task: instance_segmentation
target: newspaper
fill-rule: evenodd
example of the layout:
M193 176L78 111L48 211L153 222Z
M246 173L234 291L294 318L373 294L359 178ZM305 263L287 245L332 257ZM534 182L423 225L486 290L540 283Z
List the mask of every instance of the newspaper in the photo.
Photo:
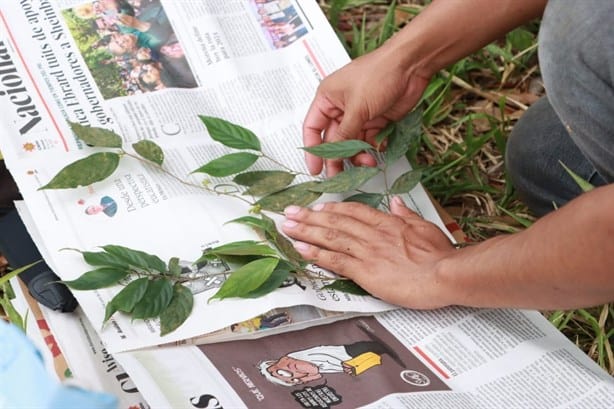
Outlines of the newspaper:
M47 262L64 279L73 279L89 269L74 253L60 251L63 247L90 250L105 244L120 244L166 257L177 256L189 263L207 246L254 237L248 229L223 223L247 212L246 205L176 183L156 170L133 161L125 161L110 180L70 191L38 191L64 165L95 151L74 138L66 121L112 129L122 135L126 144L146 138L155 140L165 151L168 169L197 184L202 181L188 174L199 165L225 152L211 141L196 116L202 114L221 117L254 130L272 156L294 168L305 169L299 147L301 122L320 79L349 61L315 1L283 0L130 1L135 12L128 16L112 9L101 9L109 1L17 0L0 4L0 102L3 112L0 148L26 202L19 212ZM324 291L317 281L295 282L259 300L228 300L206 303L214 288L202 288L190 319L174 333L160 338L156 320L131 322L120 315L101 328L104 305L117 290L75 293L82 307L74 314L57 314L41 309L36 321L44 332L38 343L46 344L58 372L89 380L92 388L118 394L123 406L156 407L313 407L554 408L604 408L614 400L614 380L535 311L477 309L452 307L431 311L397 309L375 299ZM129 59L108 52L133 46L116 32L120 24L126 31L129 24L147 31L155 25L157 36L144 38L148 46L132 49ZM419 186L404 199L424 217L445 228L424 190ZM263 321L279 333L292 320L301 329L264 338ZM409 167L402 163L388 175L392 179ZM240 336L248 339L206 343ZM244 327L233 334L233 323ZM378 189L378 180L366 189Z
M0 144L7 166L17 182L33 221L31 231L50 266L66 281L90 270L77 252L62 249L96 251L99 246L117 244L155 254L164 260L178 256L187 267L197 259L205 248L233 241L259 238L248 227L225 222L248 214L249 206L237 199L217 196L190 185L182 184L150 165L127 158L109 179L86 187L66 190L38 190L65 166L96 151L73 136L67 121L111 129L121 135L126 146L145 138L154 140L165 151L165 169L197 186L204 180L190 172L227 151L208 136L198 114L220 117L249 128L260 137L265 152L292 168L306 172L301 147L301 123L320 79L350 61L315 1L208 0L204 2L144 0L132 3L133 16L122 15L115 9L103 9L109 1L82 2L41 0L4 1L0 7L0 103L4 113ZM135 320L116 314L102 327L105 305L122 287L75 293L78 301L111 352L193 339L279 308L309 305L328 311L366 313L389 310L395 307L368 296L357 296L324 289L322 279L300 279L260 299L208 301L223 282L219 275L194 285L195 307L189 319L175 331L160 338L158 320ZM421 185L404 198L411 207L446 230ZM142 32L128 26L128 16L158 33L142 40ZM400 162L387 172L388 183L410 168L408 163ZM384 180L371 180L363 190L380 191ZM320 200L339 200L338 196L326 194Z
M115 356L130 374L152 407L191 408L195 407L270 408L425 408L610 408L614 397L614 380L553 327L538 312L514 310L479 310L451 307L429 312L402 309L378 314L374 317L357 318L266 338L197 346L186 346L123 352ZM275 382L282 377L289 385Z

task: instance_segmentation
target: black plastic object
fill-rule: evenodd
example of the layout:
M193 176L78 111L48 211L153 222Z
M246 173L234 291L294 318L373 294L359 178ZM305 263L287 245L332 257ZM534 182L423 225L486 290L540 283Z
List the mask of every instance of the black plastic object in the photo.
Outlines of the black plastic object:
M19 274L19 276L26 285L31 295L41 304L54 310L65 312L73 312L78 304L77 300L66 286L59 282L60 278L54 273L46 263L42 261ZM43 259L32 240L16 210L13 209L0 219L0 252L7 260L10 266L18 268Z

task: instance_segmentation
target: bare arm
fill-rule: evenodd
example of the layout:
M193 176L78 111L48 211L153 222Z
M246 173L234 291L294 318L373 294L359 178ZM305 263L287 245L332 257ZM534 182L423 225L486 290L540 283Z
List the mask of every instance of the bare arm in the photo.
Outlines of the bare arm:
M546 0L481 0L436 0L403 29L378 49L357 59L329 76L321 83L305 118L303 128L304 144L308 146L348 139L362 139L372 143L375 135L390 121L398 120L411 110L419 100L433 74L498 38L511 29L540 15L545 7ZM312 174L320 173L324 164L322 160L307 153L306 158L307 166ZM326 166L328 175L333 175L342 170L342 161L328 160ZM362 165L375 165L374 160L369 155L363 154L356 157L354 163Z
M495 238L453 253L439 263L438 274L446 284L453 303L483 307L489 306L529 307L538 309L575 308L601 304L614 301L614 273L612 258L614 251L614 185L607 185L585 194L539 220L531 227L521 233Z

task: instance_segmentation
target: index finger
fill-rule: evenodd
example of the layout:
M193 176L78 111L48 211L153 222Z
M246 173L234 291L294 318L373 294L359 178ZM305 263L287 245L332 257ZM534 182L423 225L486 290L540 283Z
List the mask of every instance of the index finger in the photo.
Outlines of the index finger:
M332 121L340 115L341 111L332 104L326 97L317 96L310 106L305 118L303 125L303 142L305 147L312 147L323 143L323 131L328 128ZM321 173L323 166L323 160L320 158L305 151L305 160L309 171L313 176Z

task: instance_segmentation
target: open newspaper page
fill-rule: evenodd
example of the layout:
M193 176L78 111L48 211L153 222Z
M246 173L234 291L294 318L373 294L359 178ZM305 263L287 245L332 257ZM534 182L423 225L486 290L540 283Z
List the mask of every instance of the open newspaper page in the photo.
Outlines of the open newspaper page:
M375 299L322 289L324 282L318 278L294 279L273 293L259 299L208 301L223 281L227 266L219 263L192 266L206 248L233 241L259 239L248 227L226 222L248 214L250 206L237 198L214 195L199 188L204 178L190 172L228 151L210 138L198 114L220 117L249 128L261 138L264 151L293 169L304 171L300 125L320 79L348 62L348 58L315 1L170 1L142 0L127 10L107 7L107 2L25 0L2 3L0 10L0 103L4 112L0 144L6 163L20 188L41 240L36 244L46 249L46 260L63 280L73 279L90 270L77 250L89 252L113 243L157 255L164 261L177 256L190 274L201 274L191 287L196 299L192 315L178 330L160 338L158 320L135 320L116 314L99 330L110 352L191 339L274 310L299 305L310 305L330 311L365 313L388 310L394 307ZM152 166L126 156L110 178L90 186L66 190L40 190L62 167L101 149L89 147L72 134L67 122L112 129L122 136L126 151L137 140L153 139L165 153L165 169L184 183ZM108 289L75 293L81 306L97 329L103 321L105 304L122 288L118 286ZM420 185L404 198L416 211L445 228ZM389 183L410 167L401 162L388 172ZM372 179L365 191L379 191L384 182ZM340 199L325 194L320 200Z
M537 312L514 310L482 310L452 307L433 311L414 311L402 309L377 314L373 317L356 318L267 338L197 346L184 346L117 353L116 357L128 371L152 407L191 408L195 407L270 408L426 408L595 408L610 407L614 396L614 380L560 333Z

